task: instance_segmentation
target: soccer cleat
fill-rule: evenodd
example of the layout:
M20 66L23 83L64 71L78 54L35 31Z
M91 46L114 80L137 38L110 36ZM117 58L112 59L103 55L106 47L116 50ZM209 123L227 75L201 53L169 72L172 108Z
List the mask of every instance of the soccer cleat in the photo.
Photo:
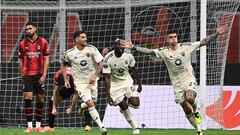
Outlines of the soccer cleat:
M33 129L35 130L35 132L39 133L44 132L43 128L41 127L37 127Z
M44 132L54 132L54 128L48 127L50 126L45 126L43 129Z
M105 127L101 127L103 128L100 128L101 134L103 135L107 135L107 129Z
M203 135L203 132L201 131L199 131L198 130L197 135Z
M197 124L198 125L199 123L200 125L202 121L202 117L200 113L199 112L195 112L197 113L194 113L195 117L194 120L196 125Z
M78 113L81 117L82 116L84 115L84 109L80 107L79 106Z
M27 133L31 133L33 130L33 128L29 127L25 129L24 132Z
M84 131L91 131L92 129L92 127L88 125L86 125L84 129Z
M140 134L140 129L139 128L135 128L134 130L133 128L133 134L136 135Z

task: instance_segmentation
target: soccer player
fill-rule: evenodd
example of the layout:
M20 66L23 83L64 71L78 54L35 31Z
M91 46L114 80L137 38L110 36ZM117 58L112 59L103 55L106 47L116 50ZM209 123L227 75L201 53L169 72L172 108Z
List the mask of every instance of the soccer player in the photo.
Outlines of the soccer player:
M106 135L107 134L107 130L104 126L100 118L99 114L95 108L95 103L93 103L97 101L97 96L98 92L97 87L97 83L99 79L100 72L102 71L103 63L103 58L97 48L92 45L87 44L87 37L85 32L81 31L76 31L74 34L73 38L75 42L76 45L72 48L66 51L63 55L61 68L65 83L65 87L70 87L69 81L68 81L66 72L66 68L67 64L71 64L73 70L73 74L74 84L78 93L81 98L85 103L86 107L88 107L89 112L92 118L100 128L102 135ZM84 106L81 108L85 108Z
M142 53L151 54L156 57L163 59L167 67L170 78L173 86L175 99L176 103L181 105L185 113L187 118L190 122L197 130L197 135L203 135L200 125L202 120L201 121L201 116L199 112L197 112L197 104L195 100L197 93L196 84L197 86L196 80L191 63L191 55L194 51L200 47L208 44L226 31L228 27L226 24L217 29L215 33L205 38L198 42L188 43L178 43L178 36L176 32L171 32L167 34L166 41L168 44L168 46L157 49L150 49L139 47L134 47L132 43L128 41L121 40L121 47L131 48Z
M28 126L24 132L32 132L33 130L33 126L32 122L33 112L32 102L33 94L37 93L36 94L36 108L35 112L36 120L36 125L35 132L41 132L43 131L41 125L41 120L43 116L43 107L45 95L45 90L44 86L46 78L48 65L49 63L49 53L48 44L47 40L41 37L36 34L37 29L35 24L34 24L30 22L25 25L25 29L27 34L27 38L22 40L19 45L19 65L22 81L23 79L23 96L25 105L24 106L25 110L25 114L27 121L27 126Z
M90 114L89 113L86 103L82 102L81 102L78 112L81 117L83 114L85 115L85 119L86 123L84 129L86 131L91 131L92 129L93 128L89 125L91 125L89 121L91 120L87 118L89 117L86 117L86 116ZM110 49L106 47L104 48L103 48L102 52L102 56L106 56Z
M72 70L69 66L67 69L67 73L68 79L70 83L70 88L68 88L64 87L64 83L63 76L61 70L58 70L55 75L54 77L55 79L55 83L53 93L53 95L49 103L49 107L48 112L49 121L48 126L46 126L43 128L44 132L53 132L54 130L54 121L55 117L57 114L57 109L56 109L59 103L60 102L66 99L71 97L72 95L72 101L71 105L67 110L66 108L66 113L69 114L73 111L76 104L78 100L78 95L76 91L75 92L74 82L73 84Z
M110 105L116 105L120 107L120 111L131 126L133 130L133 134L137 134L141 133L128 107L129 106L133 107L133 108L137 109L140 105L139 94L142 90L142 88L141 81L136 68L135 65L135 60L133 56L129 53L125 53L123 48L120 46L118 38L115 42L115 49L107 54L104 59L104 63L103 72L105 80L105 84L108 101ZM134 77L136 79L138 86L137 90L136 91L133 85L133 79ZM133 78L131 77L130 73L130 71L133 77Z

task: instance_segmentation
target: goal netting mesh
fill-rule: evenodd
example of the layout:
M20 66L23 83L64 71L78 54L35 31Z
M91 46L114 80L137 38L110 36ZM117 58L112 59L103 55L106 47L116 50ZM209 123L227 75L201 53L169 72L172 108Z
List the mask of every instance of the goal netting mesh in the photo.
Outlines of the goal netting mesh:
M26 126L23 106L22 85L18 68L18 59L17 48L18 44L25 36L25 31L24 26L26 22L30 21L36 24L38 28L37 32L39 36L46 38L49 43L49 47L51 51L50 62L46 84L47 88L43 125L46 124L48 102L53 93L54 74L60 67L60 63L61 52L74 46L72 35L76 30L84 30L87 34L88 42L96 46L101 52L104 47L112 48L113 42L116 38L131 39L135 45L150 48L157 48L165 46L165 34L170 29L178 30L180 42L192 42L200 40L200 13L201 4L200 0L100 0L84 0L80 1L74 0L50 0L32 0L28 1L22 0L13 1L7 0L1 0L0 7L1 15L0 50L1 54L0 63L0 113L0 125L5 127L8 126ZM166 68L163 62L139 53L132 52L136 59L138 70L141 76L143 85L143 90L140 97L141 105L139 109L135 110L131 110L140 128L192 128L179 105L175 104L174 99L173 92ZM212 42L207 48L206 70L207 74L206 83L206 122L208 128L221 128L224 121L224 117L222 110L224 105L222 97L222 90L226 57L233 19L239 5L239 0L207 0L207 17L206 36L214 33L217 27L227 23L230 30ZM129 125L120 113L118 108L107 105L103 79L101 78L99 82L99 92L97 104L97 108L106 127L119 128L127 128ZM71 115L64 114L64 109L70 105L70 99L60 103L57 116L55 122L57 127L81 127L85 120L79 116L75 110ZM198 82L199 82L200 52L199 50L192 55L192 62Z

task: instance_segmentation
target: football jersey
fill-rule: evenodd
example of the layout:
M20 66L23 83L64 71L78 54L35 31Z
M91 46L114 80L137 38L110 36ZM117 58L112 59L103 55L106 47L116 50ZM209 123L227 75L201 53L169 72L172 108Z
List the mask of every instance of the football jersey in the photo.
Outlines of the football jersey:
M194 42L192 43L183 43L181 47L175 51L170 51L170 49L169 47L165 47L157 49L154 49L154 50L156 57L163 59L165 63L168 70L169 75L173 85L182 81L185 80L186 77L196 80L196 77L195 79L193 68L191 64L191 55L196 49L200 47L200 42Z
M36 40L33 42L27 39L22 40L19 45L19 59L20 57L23 61L22 70L23 75L35 75L40 74L43 72L44 64L44 56L48 56L50 52L49 51L48 47L48 43L45 39L38 36Z
M112 51L106 55L104 59L103 73L110 73L111 75L111 88L114 87L119 88L126 87L133 84L133 80L130 74L129 73L129 67L134 67L135 63L135 59L134 58L131 54L127 53L123 53L121 57L116 57L114 53L114 51Z
M64 81L61 69L59 69L55 74L54 76L55 80L55 84L58 85L64 85ZM68 67L66 71L67 71L67 75L69 78L68 77L71 86L74 86L73 79L72 75L73 77L73 73L72 68Z
M62 62L65 63L70 63L72 67L73 71L73 74L74 82L81 83L85 84L86 82L88 84L90 79L92 75L96 72L98 64L97 63L101 62L103 59L103 57L95 46L91 45L86 45L83 50L79 50L76 46L71 49L70 49L63 54ZM96 78L99 79L99 78L100 77Z

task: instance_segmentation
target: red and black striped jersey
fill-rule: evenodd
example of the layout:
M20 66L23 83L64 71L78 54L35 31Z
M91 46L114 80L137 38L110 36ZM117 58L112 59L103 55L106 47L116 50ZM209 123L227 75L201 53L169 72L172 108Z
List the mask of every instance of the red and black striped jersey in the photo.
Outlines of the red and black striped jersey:
M44 63L44 56L48 56L50 52L48 48L48 43L46 39L40 37L36 37L38 38L33 42L27 39L22 40L19 45L19 59L20 57L23 61L22 70L23 76L28 75L34 75L43 73Z
M58 85L64 85L64 81L61 69L59 69L55 74L54 76L55 80L55 84ZM69 78L68 77L71 87L74 87L73 76L73 72L72 68L68 67L67 70L67 75Z

